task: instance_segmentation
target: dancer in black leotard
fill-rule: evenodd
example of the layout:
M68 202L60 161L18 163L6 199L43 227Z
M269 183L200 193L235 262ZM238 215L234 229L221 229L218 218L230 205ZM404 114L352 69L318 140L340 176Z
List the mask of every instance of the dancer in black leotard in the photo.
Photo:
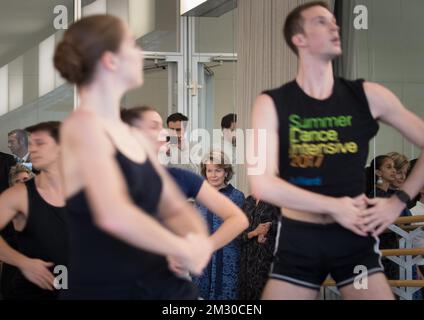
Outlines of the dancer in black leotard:
M70 250L69 289L62 294L64 298L77 299L195 299L196 292L190 283L176 277L168 270L165 255L171 256L196 275L201 272L211 254L211 246L205 225L195 211L184 200L179 190L156 161L149 148L149 143L144 137L121 122L119 112L119 102L126 91L142 84L143 56L127 26L117 18L105 14L83 18L68 29L56 50L54 60L56 67L65 79L77 85L80 98L80 106L64 123L61 132L63 147L62 155L64 171L65 190L70 221Z

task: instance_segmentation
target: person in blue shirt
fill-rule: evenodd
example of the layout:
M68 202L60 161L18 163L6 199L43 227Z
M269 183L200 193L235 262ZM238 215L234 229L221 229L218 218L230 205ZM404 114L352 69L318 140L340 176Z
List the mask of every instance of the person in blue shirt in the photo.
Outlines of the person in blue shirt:
M230 243L248 227L248 221L245 215L240 208L241 204L236 201L236 205L228 198L226 193L217 190L201 176L186 169L172 167L167 169L170 174L185 196L189 199L195 200L201 212L208 210L217 220L221 221L220 226L213 229L210 236L213 246L214 251L219 250ZM121 110L121 116L122 120L131 126L140 130L152 143L156 148L157 153L167 140L161 138L163 132L163 121L160 115L155 108L148 106L139 106L129 109L125 109ZM187 271L182 269L173 259L169 258L169 267L176 273L182 276L186 275ZM230 192L232 187L229 185L225 191ZM201 291L201 297L207 299L208 297L203 296Z

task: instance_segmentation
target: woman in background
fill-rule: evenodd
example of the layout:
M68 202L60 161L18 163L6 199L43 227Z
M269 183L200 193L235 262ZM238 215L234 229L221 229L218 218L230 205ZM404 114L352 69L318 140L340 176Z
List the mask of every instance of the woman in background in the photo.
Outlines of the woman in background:
M238 277L240 266L240 239L237 238L213 254L210 262L201 276L192 280L199 286L201 297L206 300L234 300L238 299ZM204 177L211 186L227 197L241 208L245 199L244 194L232 186L229 182L233 175L233 168L226 158L223 152L217 152L211 151L204 159L201 164L201 172ZM197 207L207 222L210 233L214 233L221 226L223 222L221 218L217 216L201 204L197 204Z
M248 222L245 216L238 206L216 189L209 184L203 177L189 170L181 168L170 167L166 168L187 199L193 199L218 216L223 222L219 228L209 236L213 246L213 251L219 250L237 237L242 231L248 227ZM166 152L165 139L161 139L161 133L164 133L162 118L155 108L150 106L139 106L129 109L125 109L121 110L121 118L128 124L142 131L146 136L154 147L159 156L161 149ZM173 271L180 275L187 275L186 270L182 270L177 264L170 260L170 266Z
M23 183L35 177L35 174L26 166L22 164L17 164L11 168L9 176L9 186L13 186L19 183Z

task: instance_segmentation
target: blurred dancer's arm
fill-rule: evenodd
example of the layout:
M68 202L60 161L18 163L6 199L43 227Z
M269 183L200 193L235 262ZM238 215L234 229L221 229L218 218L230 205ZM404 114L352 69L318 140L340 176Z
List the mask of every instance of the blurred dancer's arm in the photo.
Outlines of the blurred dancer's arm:
M417 147L421 152L414 168L402 186L402 190L408 194L410 198L414 198L424 185L424 159L423 155L424 147L424 122L418 116L406 109L398 98L388 89L376 83L365 82L364 87L373 117L380 120L398 130L406 139ZM373 232L374 235L379 235L391 224L397 219L402 211L407 206L397 196L393 196L387 199L378 198L370 199L368 203L373 206L366 211L366 224L369 232Z
M198 194L195 200L202 204L212 212L222 219L224 221L221 225L210 237L213 244L213 250L215 251L226 245L233 240L250 225L246 216L238 206L234 204L231 200L222 194L214 188L210 186L208 182L204 181Z

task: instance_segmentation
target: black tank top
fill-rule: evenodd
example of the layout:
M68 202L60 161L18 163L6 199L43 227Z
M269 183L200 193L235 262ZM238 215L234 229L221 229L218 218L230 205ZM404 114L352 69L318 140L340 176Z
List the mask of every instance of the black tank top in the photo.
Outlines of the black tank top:
M25 228L22 232L17 232L17 239L19 251L27 256L40 259L46 261L55 263L57 265L68 265L68 255L69 247L68 238L67 217L65 207L56 207L49 204L41 197L36 188L35 179L31 179L25 183L28 193L29 207L28 216Z
M94 224L92 219L93 215L84 192L82 191L67 200L67 206L70 222L71 250L71 259L69 277L69 290L63 292L63 299L159 299L170 287L175 286L176 290L180 280L173 275L168 269L167 263L164 257L138 249L102 231ZM116 158L123 174L132 200L137 206L152 216L156 218L162 187L162 181L148 158L143 164L135 163L117 151Z
M34 178L25 183L27 190L29 207L27 220L24 230L20 232L16 230L16 236L18 251L29 258L40 259L47 262L53 262L55 265L68 266L69 247L68 230L68 222L65 207L56 207L49 204L43 199L37 190ZM15 277L12 284L12 291L9 298L16 299L55 299L56 293L41 289L27 280L19 271ZM50 268L53 274L54 267Z
M369 149L369 141L374 137L378 130L378 124L371 114L363 86L363 80L350 81L340 78L335 78L333 93L327 100L317 100L307 95L294 80L277 89L264 92L272 98L276 107L279 125L279 174L283 179L304 189L321 194L337 197L346 196L353 197L365 192L365 166Z

